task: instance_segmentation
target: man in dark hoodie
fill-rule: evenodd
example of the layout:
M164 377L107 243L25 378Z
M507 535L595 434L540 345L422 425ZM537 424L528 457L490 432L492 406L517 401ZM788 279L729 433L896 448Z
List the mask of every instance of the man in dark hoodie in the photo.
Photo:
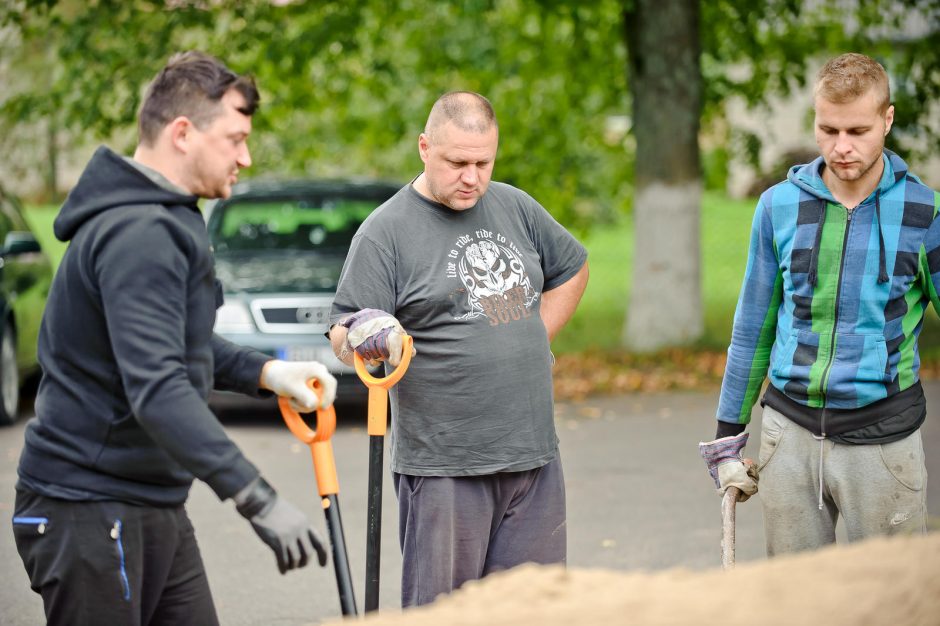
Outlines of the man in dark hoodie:
M920 429L927 412L919 376L918 338L929 302L940 311L940 223L937 194L910 172L902 159L883 148L894 119L887 74L881 64L862 54L845 54L829 61L820 71L815 86L815 136L822 155L811 163L791 168L788 178L761 195L753 222L748 263L737 309L719 405L716 440L699 445L720 493L732 485L742 490L741 500L758 491L753 469L759 470L768 555L812 549L834 542L836 521L841 514L849 541L880 535L926 531L926 468ZM739 452L747 438L745 427L768 372L771 381L762 399L763 413L758 467L748 469Z
M259 395L274 391L304 412L333 403L336 382L321 363L287 363L230 343L212 333L216 310L222 300L198 198L227 198L240 170L251 163L246 141L259 97L252 79L234 74L216 59L196 51L174 56L149 87L139 116L139 145L132 160L102 147L95 154L55 220L55 236L69 244L51 289L38 342L43 375L36 399L36 418L29 423L20 463L13 526L17 546L34 590L42 595L49 624L218 624L194 532L183 506L194 478L205 481L221 499L233 498L237 509L275 553L280 572L303 566L314 556L324 565L324 545L302 512L278 496L228 437L206 403L212 387ZM320 396L306 386L310 379L320 382Z

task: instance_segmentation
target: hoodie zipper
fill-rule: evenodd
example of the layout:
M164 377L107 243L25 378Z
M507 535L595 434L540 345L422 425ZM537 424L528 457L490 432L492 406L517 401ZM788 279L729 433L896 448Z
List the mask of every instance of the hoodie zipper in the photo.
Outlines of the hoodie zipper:
M847 253L847 248L852 217L854 211L846 209L847 214L846 219L846 226L843 238L843 244L840 257L840 264L834 301L834 315L830 346L829 358L821 379L821 386L820 391L823 397L823 407L821 422L821 436L826 437L825 425L828 385L828 380L834 360L839 314L839 308L841 287L844 274L844 270Z
M130 591L129 582L126 571L125 560L125 556L122 537L122 531L123 527L120 519L116 519L110 533L110 537L115 540L120 561L120 571L119 569L123 592L123 599L128 602L131 596Z
M841 288L848 245L849 233L853 211L846 208L846 225L843 237L843 244L840 257L840 264L834 300L834 316L830 344L829 358L820 381L820 390L823 400L820 423L820 436L813 436L820 441L819 453L818 509L822 510L824 506L823 498L824 480L824 465L823 458L826 435L826 413L828 385L828 379L834 362L839 313L839 307Z

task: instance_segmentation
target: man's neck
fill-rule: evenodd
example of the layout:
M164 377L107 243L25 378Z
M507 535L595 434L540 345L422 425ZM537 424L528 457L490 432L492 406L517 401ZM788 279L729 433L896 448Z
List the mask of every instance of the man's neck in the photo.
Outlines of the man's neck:
M191 194L187 186L183 184L180 178L172 168L165 166L164 162L159 157L154 151L139 145L138 146L132 158L137 163L155 172L164 178L173 186L183 193Z
M825 167L822 173L823 182L836 200L850 210L854 209L868 197L878 186L884 171L884 159L880 158L862 178L850 181L844 181L833 175L829 168Z

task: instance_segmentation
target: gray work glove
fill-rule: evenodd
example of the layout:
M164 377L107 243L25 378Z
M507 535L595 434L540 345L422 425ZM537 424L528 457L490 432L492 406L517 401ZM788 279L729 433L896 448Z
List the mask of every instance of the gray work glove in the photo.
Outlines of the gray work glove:
M350 350L354 350L365 362L374 363L385 360L394 367L398 366L403 356L403 337L405 332L398 320L387 312L376 309L363 309L339 321L340 325L348 329L342 357ZM416 353L412 347L412 357Z
M717 439L710 442L699 442L699 451L705 462L710 476L714 479L719 495L723 496L729 487L736 487L741 491L736 501L743 502L758 491L758 476L756 467L751 460L742 458L741 452L749 437L748 433L740 433L739 435Z
M320 535L311 525L306 515L289 502L279 497L275 491L263 478L259 477L233 497L237 511L250 522L256 533L275 553L279 570L282 575L289 570L306 566L310 555L316 550L319 565L324 566L327 561L327 553Z

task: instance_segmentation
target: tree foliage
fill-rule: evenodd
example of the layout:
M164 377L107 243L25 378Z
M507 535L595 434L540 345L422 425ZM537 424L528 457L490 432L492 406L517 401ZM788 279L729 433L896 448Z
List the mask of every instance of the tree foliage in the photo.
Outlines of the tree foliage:
M264 99L253 138L256 175L376 176L405 182L420 170L415 141L433 101L442 93L459 88L481 92L495 102L502 138L496 178L521 185L567 223L578 226L609 218L625 207L629 195L630 159L625 157L622 135L606 133L607 120L625 109L624 49L619 45L618 3L604 0L584 6L575 3L474 0L440 3L415 0L305 3L240 2L235 0L148 2L50 0L46 2L22 2L1 17L20 32L22 39L47 47L51 57L49 85L28 85L4 101L1 115L20 121L58 114L64 127L107 138L116 130L133 126L143 87L174 51L197 47L224 59L234 70L255 75Z
M523 185L567 223L587 226L627 208L631 194L633 144L618 125L630 127L622 12L633 0L583 3L560 0L460 0L444 3L427 0L282 2L266 0L9 0L0 7L0 66L5 65L9 89L0 90L0 118L7 122L55 119L59 127L81 136L108 139L118 130L132 128L144 85L176 50L198 47L257 77L264 99L255 139L256 174L365 175L407 180L416 172L415 137L434 98L451 89L477 89L495 101L503 138L497 177ZM923 153L940 147L940 124L925 125L940 94L940 0L846 0L824 3L795 0L717 0L701 3L702 68L704 80L704 129L723 116L722 104L729 96L742 96L753 105L806 84L811 60L854 48L872 54L890 68L899 113L893 148ZM755 153L759 138L741 135L733 149Z

